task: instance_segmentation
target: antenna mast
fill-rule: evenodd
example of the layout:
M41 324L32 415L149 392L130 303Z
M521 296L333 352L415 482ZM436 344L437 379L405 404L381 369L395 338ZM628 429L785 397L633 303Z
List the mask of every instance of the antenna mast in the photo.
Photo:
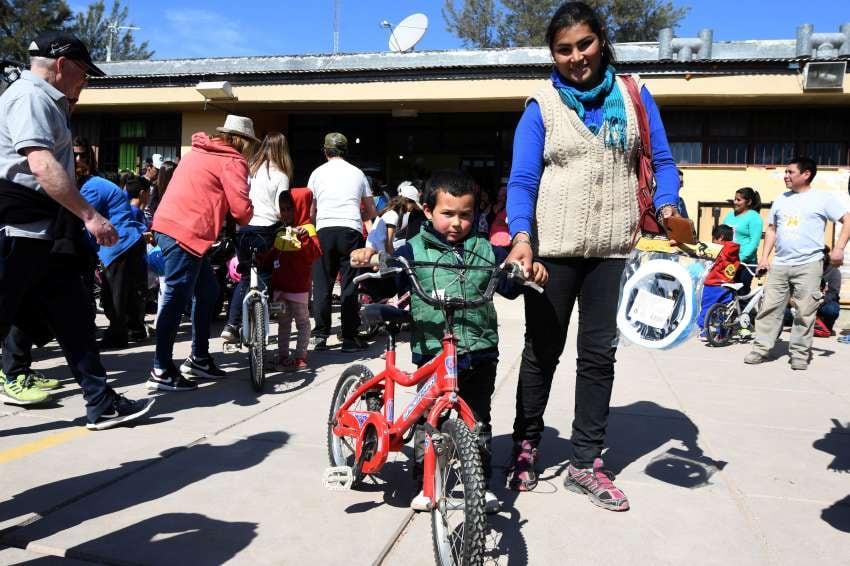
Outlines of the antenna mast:
M340 0L334 0L333 32L333 54L337 54L339 50L339 22Z
M110 62L112 55L112 45L113 37L117 38L120 29L133 30L138 30L142 28L135 26L119 26L117 22L113 21L107 27L107 32L108 36L106 50L106 62Z

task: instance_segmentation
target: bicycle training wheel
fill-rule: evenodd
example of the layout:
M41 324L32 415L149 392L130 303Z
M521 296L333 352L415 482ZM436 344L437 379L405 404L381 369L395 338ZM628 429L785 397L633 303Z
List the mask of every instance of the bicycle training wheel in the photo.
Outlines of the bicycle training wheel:
M334 434L335 417L338 410L361 384L373 377L373 373L367 367L357 364L347 368L339 378L332 397L327 429L327 443L330 466L348 466L352 468L353 481L352 486L357 484L363 479L363 474L359 468L355 469L355 452L357 439L349 436L341 437ZM376 398L362 396L351 405L349 411L372 411L381 409L381 401ZM372 456L367 455L367 459Z
M264 320L264 308L262 302L258 300L252 303L249 310L251 335L248 342L251 380L251 386L257 393L262 391L265 379L265 356L266 330Z
M486 535L485 494L485 481L476 438L463 421L458 419L449 419L441 426L443 445L436 457L435 478L435 507L431 510L433 544L437 563L444 566L455 565L479 565L483 563Z
M705 317L704 328L705 335L709 344L715 347L721 347L729 344L735 328L737 325L737 317L734 308L729 304L718 303L710 307L707 312Z

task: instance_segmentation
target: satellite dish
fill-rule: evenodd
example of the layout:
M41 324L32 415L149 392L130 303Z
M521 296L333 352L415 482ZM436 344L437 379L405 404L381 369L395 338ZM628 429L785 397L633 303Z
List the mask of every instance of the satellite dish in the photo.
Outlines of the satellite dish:
M394 52L404 52L412 50L417 43L421 40L428 28L428 19L426 15L421 13L415 13L403 19L391 32L389 42L389 49Z

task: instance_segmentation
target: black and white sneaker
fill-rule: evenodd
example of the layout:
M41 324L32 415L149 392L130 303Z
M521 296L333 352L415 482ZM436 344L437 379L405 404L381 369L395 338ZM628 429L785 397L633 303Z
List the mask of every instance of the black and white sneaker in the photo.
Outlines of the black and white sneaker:
M180 373L173 369L168 369L162 375L157 375L156 370L152 370L149 378L147 382L147 388L153 390L176 391L188 391L197 389L197 383L183 377Z
M234 326L226 323L220 335L220 337L227 343L234 343L238 344L240 342L240 338L239 329Z
M141 417L147 413L154 404L154 399L148 399L132 400L128 399L122 395L116 395L111 409L105 412L94 422L87 423L86 427L91 430L105 430L120 425L129 423Z
M227 374L222 370L216 366L212 358L203 361L199 361L190 356L180 367L181 373L200 378L213 380L225 378Z

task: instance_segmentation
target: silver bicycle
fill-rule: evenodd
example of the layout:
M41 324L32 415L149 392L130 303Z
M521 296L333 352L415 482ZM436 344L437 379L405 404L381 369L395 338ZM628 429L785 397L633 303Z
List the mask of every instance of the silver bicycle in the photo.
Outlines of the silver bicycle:
M728 345L735 338L742 340L748 339L751 334L757 312L760 307L764 292L764 285L753 289L744 296L737 294L744 287L744 283L725 283L720 286L732 291L733 299L727 303L718 303L709 308L705 317L703 329L707 340L710 345L717 347ZM754 270L758 267L754 265L740 264L755 278L761 278L764 274Z

